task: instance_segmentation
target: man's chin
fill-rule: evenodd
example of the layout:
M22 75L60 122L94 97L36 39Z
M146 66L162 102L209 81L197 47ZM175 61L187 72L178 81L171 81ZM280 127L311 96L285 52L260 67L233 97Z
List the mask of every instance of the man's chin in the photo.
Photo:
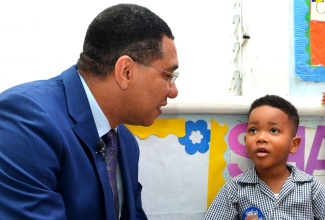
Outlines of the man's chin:
M153 125L155 120L150 120L152 121L147 121L141 124L141 126L149 127L149 126Z
M140 122L139 120L139 122L127 123L126 124L134 126L141 126L148 127L154 124L156 118L149 120L147 117L146 119Z

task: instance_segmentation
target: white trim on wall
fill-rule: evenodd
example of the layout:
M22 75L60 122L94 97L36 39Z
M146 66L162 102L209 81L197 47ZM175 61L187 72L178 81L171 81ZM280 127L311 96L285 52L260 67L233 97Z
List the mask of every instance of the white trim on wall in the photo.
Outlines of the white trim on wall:
M249 108L251 104L257 97L233 96L220 97L216 96L217 100L213 100L206 102L177 102L177 98L173 100L163 109L163 114L247 114ZM286 99L292 103L297 109L299 114L302 116L325 116L325 107L321 103L321 93L319 97L310 97L306 98L296 97L286 97Z

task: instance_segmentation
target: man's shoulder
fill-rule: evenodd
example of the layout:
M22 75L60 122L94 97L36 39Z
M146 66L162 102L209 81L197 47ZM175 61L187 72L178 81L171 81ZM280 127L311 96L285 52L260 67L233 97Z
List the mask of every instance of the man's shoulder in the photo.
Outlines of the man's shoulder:
M15 85L1 92L0 97L2 99L15 96L40 96L40 98L46 98L46 95L55 94L53 95L57 94L57 89L63 89L64 87L63 78L61 78L65 75L69 75L71 79L72 78L76 78L77 74L76 66L74 65L64 71L60 74L47 79L42 79L34 80Z

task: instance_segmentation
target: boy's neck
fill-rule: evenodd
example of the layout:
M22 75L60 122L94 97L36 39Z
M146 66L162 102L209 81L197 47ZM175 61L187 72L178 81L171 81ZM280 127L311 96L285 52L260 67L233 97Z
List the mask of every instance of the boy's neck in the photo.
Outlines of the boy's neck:
M256 171L259 177L270 189L273 193L280 193L281 190L286 180L287 180L291 173L287 166L286 166L282 168L277 167L279 168L275 169L262 169L256 168Z

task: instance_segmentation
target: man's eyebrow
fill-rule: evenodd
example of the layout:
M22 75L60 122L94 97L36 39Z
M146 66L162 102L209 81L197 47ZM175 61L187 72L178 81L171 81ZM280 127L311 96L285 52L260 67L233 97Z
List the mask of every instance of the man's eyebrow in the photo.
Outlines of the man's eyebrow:
M174 65L170 67L165 70L172 72L178 69L180 67L178 65Z

